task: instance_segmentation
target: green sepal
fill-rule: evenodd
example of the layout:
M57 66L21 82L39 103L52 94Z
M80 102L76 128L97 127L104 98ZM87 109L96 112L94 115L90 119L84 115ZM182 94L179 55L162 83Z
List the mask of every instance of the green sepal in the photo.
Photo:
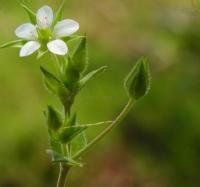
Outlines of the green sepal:
M63 16L64 6L66 2L66 0L63 0L55 15L55 16L52 26L55 26L56 23L61 20Z
M32 24L36 24L37 23L36 19L36 15L33 10L31 10L28 6L23 3L20 3L20 4L22 7L27 13Z
M136 64L131 71L125 80L125 82L124 84L130 98L137 100L146 95L148 92L150 88L150 77L149 62L147 59L143 57L144 58L139 59Z
M107 66L104 66L102 67L92 71L83 77L79 82L80 89L84 87L88 81L89 81L94 78L99 74L105 71L106 69L107 71Z
M62 126L63 122L62 116L61 113L60 113L55 109L51 106L48 106L47 111L47 123L50 130L52 130L56 131Z
M19 39L20 40L16 40L4 43L5 44L0 45L0 48L4 48L11 47L19 48L23 46L26 42L25 40Z
M73 67L81 73L85 71L88 65L88 49L87 42L87 38L86 36L84 37L80 37L79 40L78 44L77 44L75 49L72 55L73 65Z

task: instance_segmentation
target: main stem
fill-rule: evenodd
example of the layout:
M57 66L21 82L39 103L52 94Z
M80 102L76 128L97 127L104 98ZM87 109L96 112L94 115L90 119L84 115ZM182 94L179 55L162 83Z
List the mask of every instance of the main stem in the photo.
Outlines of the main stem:
M66 187L67 176L69 172L70 168L70 167L62 163L60 163L60 171L58 180L57 185L57 187Z
M61 162L60 164L60 168L59 175L57 183L57 187L65 187L67 186L66 181L67 183L67 178L70 168L70 166L66 165L67 164ZM62 151L64 155L66 155L70 154L69 151L70 153L69 149L70 149L69 145L63 144L62 147Z
M61 162L60 164L60 168L59 175L57 183L57 187L66 187L67 185L67 178L69 171L71 167L67 165L66 164ZM70 144L63 144L62 147L62 151L65 156L69 156L70 154ZM71 106L65 107L64 105L65 114L65 118L67 118L68 115L68 117L70 116Z

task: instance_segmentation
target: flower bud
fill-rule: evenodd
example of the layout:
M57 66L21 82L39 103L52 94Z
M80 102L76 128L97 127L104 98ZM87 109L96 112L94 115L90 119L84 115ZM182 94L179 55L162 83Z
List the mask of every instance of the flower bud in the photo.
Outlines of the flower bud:
M149 64L148 60L145 58L140 58L129 74L125 80L125 87L128 93L129 97L134 99L137 100L146 95L148 92L150 88L150 79Z

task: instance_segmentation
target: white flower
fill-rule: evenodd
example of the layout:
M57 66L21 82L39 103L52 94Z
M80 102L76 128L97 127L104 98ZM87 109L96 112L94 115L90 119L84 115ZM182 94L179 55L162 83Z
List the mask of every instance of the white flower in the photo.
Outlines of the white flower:
M68 51L68 48L66 44L61 38L69 36L76 32L79 28L79 23L75 21L70 19L66 19L58 22L55 25L53 29L52 30L52 25L54 18L53 12L51 8L48 6L43 6L43 7L39 9L36 15L37 24L35 25L28 23L23 24L16 29L15 32L16 36L27 41L27 43L21 48L20 53L20 57L24 57L32 54L36 51L41 48L46 48L51 52L57 55L66 55Z

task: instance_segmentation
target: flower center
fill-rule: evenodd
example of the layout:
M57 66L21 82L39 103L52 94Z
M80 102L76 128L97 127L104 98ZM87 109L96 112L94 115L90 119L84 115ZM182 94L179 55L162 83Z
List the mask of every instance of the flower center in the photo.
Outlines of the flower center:
M38 39L41 44L45 45L52 39L52 35L53 35L51 30L49 28L47 29L38 29Z

